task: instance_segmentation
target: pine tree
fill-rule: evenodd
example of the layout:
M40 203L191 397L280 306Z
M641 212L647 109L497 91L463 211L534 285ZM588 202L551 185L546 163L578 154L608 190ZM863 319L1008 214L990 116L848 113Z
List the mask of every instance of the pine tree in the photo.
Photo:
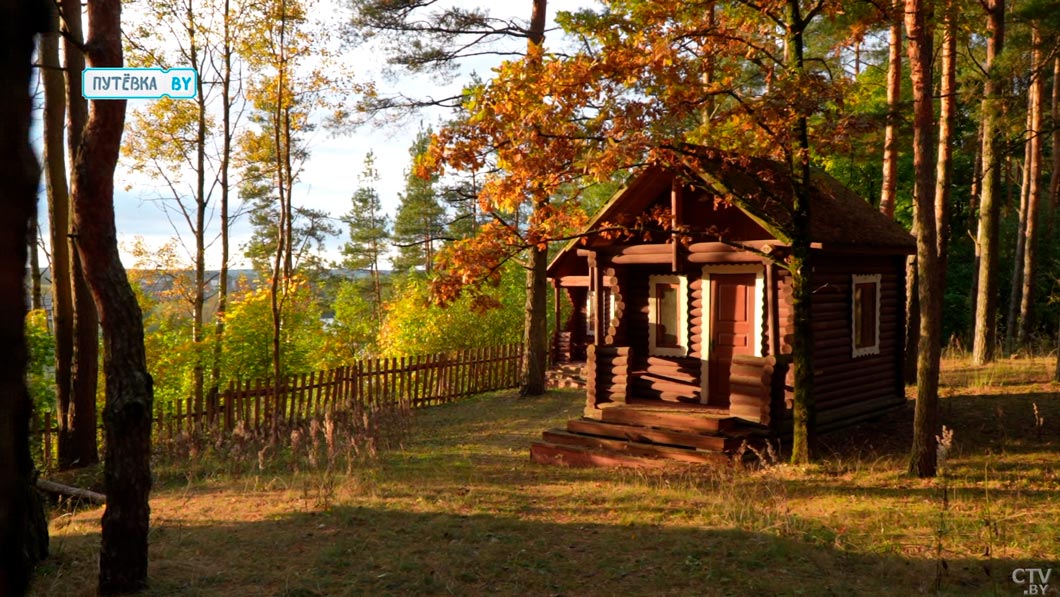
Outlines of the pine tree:
M373 185L380 179L375 166L374 154L370 151L365 158L359 186L351 198L351 211L342 219L349 229L349 241L341 248L344 256L343 266L349 269L367 271L371 278L374 316L377 324L381 321L381 311L383 296L380 263L385 254L386 247L385 243L389 236L388 225L388 217L383 213L380 197Z
M428 274L432 272L432 263L435 253L445 234L446 226L446 210L439 199L436 189L437 177L426 179L418 177L411 169L406 175L406 186L400 197L400 204L394 220L392 242L399 252L392 260L393 269L397 272L422 271ZM432 133L428 130L419 134L410 149L410 154L414 162L426 150Z

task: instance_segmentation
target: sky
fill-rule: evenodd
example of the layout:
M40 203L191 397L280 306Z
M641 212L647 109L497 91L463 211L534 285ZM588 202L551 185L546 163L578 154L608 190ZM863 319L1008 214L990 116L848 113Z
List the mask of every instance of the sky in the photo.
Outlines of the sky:
M410 163L409 148L421 126L437 126L443 114L437 111L423 113L419 119L411 118L401 126L382 128L366 126L336 134L317 130L310 146L310 157L294 190L294 204L326 211L336 218L350 210L350 198L357 186L365 155L373 151L380 179L374 186L379 194L385 211L392 216L396 211ZM156 249L176 236L175 229L161 207L156 183L133 172L120 161L115 177L115 207L118 238L125 268L144 267L150 265L136 260L128 250L138 236L150 249ZM358 78L374 78L384 91L398 89L410 94L439 93L434 82L427 78L405 77L397 81L384 81L379 76L380 51L366 48L353 55L351 62L359 69ZM250 267L243 257L241 247L250 238L250 226L245 216L235 222L231 232L231 268ZM558 10L573 10L592 5L591 0L553 0L548 4L550 27ZM518 9L529 14L530 1L497 3L492 10L495 14L525 18ZM486 58L467 65L465 73L475 72L483 78L489 77L491 68L500 60ZM337 222L341 231L340 237L328 240L327 254L330 259L340 260L339 249L346 238L344 228ZM207 251L207 269L217 269L220 262L220 244L217 240ZM47 208L42 192L41 229L47 231ZM131 121L132 111L147 102L130 102L127 123ZM182 235L190 236L187 226L182 222L175 222ZM557 31L546 40L546 44L555 44L561 37Z

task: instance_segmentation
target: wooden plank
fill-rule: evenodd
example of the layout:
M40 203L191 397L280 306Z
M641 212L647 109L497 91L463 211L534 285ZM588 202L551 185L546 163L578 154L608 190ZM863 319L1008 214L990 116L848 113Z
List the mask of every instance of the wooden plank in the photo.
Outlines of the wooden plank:
M709 435L625 425L613 424L595 420L583 418L570 420L567 424L567 431L572 433L614 438L630 441L672 445L695 449L721 451L732 448L731 439L718 435Z
M645 387L658 391L675 392L679 393L688 392L697 392L701 389L697 385L689 383L683 383L666 379L653 375L641 375L636 378L636 384L638 388Z
M261 414L262 416L261 407L261 380L259 379L255 381L254 419L253 429L256 431L261 431Z
M683 414L636 410L624 407L604 408L600 419L607 422L667 429L679 431L687 431L712 433L734 429L735 421L725 418L711 417L703 415Z
M724 454L713 451L701 451L693 449L633 442L617 439L575 434L560 430L550 430L543 433L544 442L565 446L580 447L647 458L654 458L699 464L711 464L728 460Z
M746 251L739 251L727 253L691 253L686 258L688 262L698 264L718 263L722 264L729 263L742 263L759 264L763 263L763 257L755 253Z
M531 445L531 460L540 464L561 465L580 468L591 467L619 467L649 469L657 469L673 467L678 464L673 461L663 459L643 458L627 455L594 451L570 446L562 446L540 442L536 442Z

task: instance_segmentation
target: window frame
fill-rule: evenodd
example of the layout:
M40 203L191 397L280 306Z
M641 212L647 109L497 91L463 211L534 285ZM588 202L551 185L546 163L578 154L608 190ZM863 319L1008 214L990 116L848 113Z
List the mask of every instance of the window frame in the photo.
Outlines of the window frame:
M881 309L881 299L882 295L881 288L882 274L868 274L860 275L856 274L852 276L850 295L851 301L851 342L852 358L876 355L880 355ZM857 287L863 284L874 284L875 292L874 334L872 343L859 347L858 343L860 328L859 306L857 299Z
M685 275L650 275L649 280L649 315L648 319L649 327L649 356L670 356L683 357L688 355L689 347L688 279ZM677 346L658 346L657 329L659 323L659 308L656 287L660 284L678 285L676 310L677 320Z

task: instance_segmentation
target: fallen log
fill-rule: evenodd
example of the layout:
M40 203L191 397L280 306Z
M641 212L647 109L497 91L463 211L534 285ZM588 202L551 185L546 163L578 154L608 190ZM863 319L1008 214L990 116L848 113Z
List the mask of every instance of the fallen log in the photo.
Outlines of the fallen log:
M40 489L50 493L79 498L98 504L105 504L107 498L104 494L43 479L37 479L36 486Z

